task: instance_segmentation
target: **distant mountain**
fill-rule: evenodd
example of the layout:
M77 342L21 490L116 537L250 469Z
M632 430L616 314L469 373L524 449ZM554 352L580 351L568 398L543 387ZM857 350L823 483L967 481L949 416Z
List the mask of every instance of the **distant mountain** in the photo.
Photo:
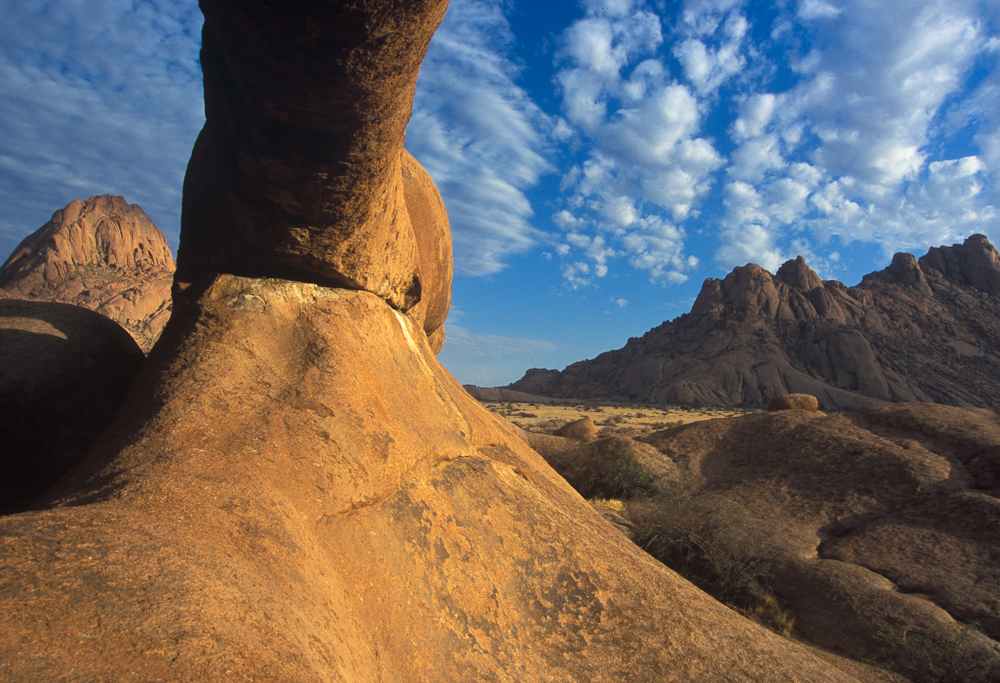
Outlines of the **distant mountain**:
M0 298L10 298L68 303L94 310L122 325L146 352L152 347L170 316L170 292L175 264L165 237L138 205L129 205L121 196L101 195L84 201L77 199L55 213L50 221L21 242L0 269Z
M735 268L725 279L707 279L690 313L664 323L639 338L631 338L623 348L569 366L563 371L532 369L507 388L531 394L566 398L627 400L666 403L730 405L764 405L775 395L798 393L815 394L824 409L849 409L893 401L927 401L956 406L1000 405L1000 256L984 235L972 235L962 245L934 248L918 260L911 254L897 252L888 268L865 276L861 284L851 288L838 281L822 281L801 256L784 264L774 276L756 264Z

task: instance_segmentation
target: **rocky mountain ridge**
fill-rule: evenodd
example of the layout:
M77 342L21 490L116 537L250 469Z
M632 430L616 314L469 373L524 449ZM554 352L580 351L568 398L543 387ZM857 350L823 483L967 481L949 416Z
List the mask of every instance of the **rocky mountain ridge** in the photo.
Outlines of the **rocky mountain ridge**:
M738 267L723 279L707 279L690 312L664 323L639 338L631 338L624 347L571 365L562 371L533 369L507 388L541 396L715 405L763 405L774 396L790 393L815 394L824 409L853 409L886 402L927 401L957 406L987 406L997 404L1000 367L1000 256L984 235L972 235L961 244L933 248L918 260L911 254L897 252L888 268L868 275L854 288L832 280L822 281L801 256L782 265L774 275L755 264Z
M170 314L170 291L175 264L165 237L138 205L130 204L121 196L101 195L82 200L77 199L54 213L52 219L21 242L0 269L0 298L8 298L66 303L94 310L118 323L130 333L144 351L148 352L160 334Z

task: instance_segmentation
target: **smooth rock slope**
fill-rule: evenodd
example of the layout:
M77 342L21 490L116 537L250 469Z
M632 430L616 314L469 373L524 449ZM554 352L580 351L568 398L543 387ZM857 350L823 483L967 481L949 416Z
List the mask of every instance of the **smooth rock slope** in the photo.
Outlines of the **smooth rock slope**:
M984 235L974 235L958 246L934 248L918 260L910 254L899 253L887 269L866 276L860 285L848 288L838 281L821 281L801 257L785 263L774 276L754 263L737 268L723 279L707 279L690 312L629 340L624 347L569 366L562 371L533 369L507 389L545 396L716 405L765 405L775 396L798 392L817 396L822 409L852 409L885 402L926 401L959 406L995 406L1000 375L1000 257Z

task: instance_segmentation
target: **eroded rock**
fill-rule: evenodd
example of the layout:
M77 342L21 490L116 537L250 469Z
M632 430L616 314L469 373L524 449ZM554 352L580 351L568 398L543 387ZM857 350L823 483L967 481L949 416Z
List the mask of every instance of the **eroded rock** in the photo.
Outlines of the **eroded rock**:
M247 6L236 1L201 2L205 17L201 56L205 85L206 123L195 145L185 180L181 243L178 254L178 281L191 282L206 271L277 277L361 289L377 294L399 310L409 310L421 300L424 286L418 240L405 205L401 155L419 67L433 33L444 14L447 0L350 4L285 3L279 7ZM437 263L426 277L433 291L432 321L439 313L444 279ZM428 251L443 251L441 243L428 245Z
M67 303L97 311L125 328L146 353L152 347L170 316L170 291L174 270L174 261L164 235L137 205L130 205L120 196L103 195L75 201L53 214L52 220L22 241L0 269L0 290L10 298Z
M209 680L226 674L273 681L331 680L394 681L661 680L666 669L685 680L808 681L851 680L798 647L742 619L652 560L606 522L507 427L480 406L441 368L417 325L373 294L277 280L259 280L223 275L202 292L186 290L161 341L150 355L125 410L82 467L50 494L53 509L0 519L5 545L0 561L7 588L0 596L4 619L0 649L10 677L25 681L51 679L53 672L73 672L81 678L113 678L122 670L184 680Z

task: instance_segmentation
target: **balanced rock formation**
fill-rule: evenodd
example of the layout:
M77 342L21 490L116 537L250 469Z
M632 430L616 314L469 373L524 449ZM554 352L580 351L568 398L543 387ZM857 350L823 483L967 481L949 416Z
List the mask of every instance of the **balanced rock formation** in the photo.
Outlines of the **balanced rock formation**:
M130 205L120 196L102 195L84 200L74 200L63 209L56 211L50 221L22 241L0 269L0 291L9 298L68 303L93 310L115 321L127 330L146 353L152 347L170 316L170 290L174 269L174 261L164 235L137 205Z
M3 435L3 447L0 451L0 515L25 510L83 457L96 437L106 428L119 409L144 360L144 355L129 334L118 325L95 312L67 304L6 299L0 301L0 431Z
M630 338L624 348L573 364L562 371L533 369L507 388L543 396L717 405L766 405L772 397L796 392L816 396L822 409L852 409L885 402L928 401L957 406L995 406L1000 378L1000 255L983 235L973 235L961 245L935 248L918 260L909 254L897 254L887 269L866 276L858 286L848 287L837 281L821 281L801 257L785 263L774 275L754 264L737 268L723 279L707 279L690 312L651 330L640 338Z
M11 681L114 680L126 675L145 680L391 681L660 681L666 673L679 680L780 681L848 681L852 677L718 604L643 553L606 522L503 422L486 411L438 364L425 326L441 292L429 282L447 266L422 267L418 239L403 204L402 139L419 64L445 8L446 0L255 4L231 0L202 0L207 121L189 166L173 315L139 375L125 407L78 468L46 495L48 509L1 518L0 662Z

